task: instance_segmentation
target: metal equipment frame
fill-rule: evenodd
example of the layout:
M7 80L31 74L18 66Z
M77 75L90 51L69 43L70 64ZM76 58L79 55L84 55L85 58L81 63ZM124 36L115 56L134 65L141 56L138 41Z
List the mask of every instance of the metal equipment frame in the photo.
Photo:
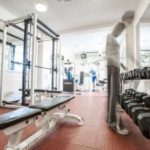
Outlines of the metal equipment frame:
M41 32L52 39L52 65L50 71L51 69L51 87L53 91L56 87L57 88L57 79L57 75L55 76L55 72L57 74L58 68L55 62L56 61L55 56L55 52L56 52L55 48L57 47L56 44L58 44L59 36L56 32L55 32L49 27L47 25L37 18L37 14L31 14L26 16L11 20L5 21L4 24L3 31L0 30L0 32L3 32L3 39L1 42L3 43L2 48L2 54L1 73L1 90L0 101L0 105L3 106L3 104L2 102L4 98L4 81L5 71L4 73L5 60L6 44L11 44L6 41L7 37L7 35L11 36L17 39L22 41L23 39L23 46L24 44L23 51L23 62L22 81L22 105L26 105L26 100L27 94L26 92L28 88L27 87L27 82L26 84L27 78L27 72L29 68L29 62L27 58L27 54L29 50L28 45L29 43L28 36L31 36L32 38L31 43L32 55L31 62L32 60L31 71L31 94L31 98L30 105L32 105L34 104L34 100L35 90L34 92L35 87L36 71L36 67L42 68L41 66L37 66L35 65L36 61L37 44L37 40L41 40L40 39L37 34L37 30L41 31ZM24 39L21 38L17 36L7 32L9 26L12 26L17 29L23 32L24 34ZM19 23L24 23L24 29L17 25ZM32 25L32 29L31 33L27 30L29 30L29 25Z

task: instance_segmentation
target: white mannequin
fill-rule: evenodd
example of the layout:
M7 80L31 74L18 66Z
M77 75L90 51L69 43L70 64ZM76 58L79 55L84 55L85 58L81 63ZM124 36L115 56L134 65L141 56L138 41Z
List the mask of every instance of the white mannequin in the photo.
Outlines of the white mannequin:
M126 29L126 27L132 23L134 16L134 12L132 11L128 11L122 16L122 20L116 24L113 30L107 37L106 50L107 66L108 84L108 114L107 121L108 125L118 133L120 134L124 134L124 135L128 134L128 130L124 128L123 124L122 123L121 118L119 114L116 109L117 103L119 101L120 83L119 78L120 80L120 46L116 39L116 38L120 36L122 32Z

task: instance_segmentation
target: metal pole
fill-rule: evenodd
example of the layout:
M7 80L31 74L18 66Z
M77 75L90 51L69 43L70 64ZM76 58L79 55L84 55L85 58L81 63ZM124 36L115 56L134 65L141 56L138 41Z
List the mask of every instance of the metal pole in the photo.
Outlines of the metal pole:
M58 49L58 40L55 40L55 56L54 54L55 58L55 69L56 69L54 73L55 77L55 83L54 81L55 85L56 86L54 86L57 91L57 75L58 61L58 55L57 57Z
M38 20L38 23L48 30L50 32L56 36L57 37L59 37L59 35L54 31L50 28L44 23L40 20L38 18L37 22Z
M7 35L8 35L19 40L23 41L23 39L15 35L8 32L7 31ZM3 33L3 31L4 30L0 29L0 32Z
M16 47L15 45L10 46L12 47L11 58L12 58L11 61L15 61L14 60L15 55ZM14 70L14 63L12 63L11 66L11 70Z
M10 20L7 21L8 26L10 24L15 24L20 23L25 21L23 20L30 19L31 18L33 14L30 15L26 16L25 16L18 18Z
M57 69L58 79L58 90L61 90L61 47L60 43L61 44L59 39L58 44L58 50L59 56L58 54L59 58L58 63L59 61L58 66L57 68L59 69Z
M28 66L26 65L28 60L27 53L28 55L28 34L29 20L25 20L25 22L24 27L25 25L24 30L24 41L23 56L23 63L22 78L22 105L25 105L26 103L26 92L27 78L27 71L28 67L27 69Z
M31 76L31 103L29 104L33 105L34 103L34 95L35 81L35 69L36 55L36 51L37 47L35 46L37 46L36 42L37 32L37 14L34 14L33 17L33 34L32 47L33 51L32 49L32 61Z
M6 47L6 43L7 29L8 28L6 24L4 24L4 25L3 29L4 27L3 32L4 30L3 35L3 41L2 50L1 65L1 87L0 91L1 90L0 100L0 104L2 107L2 102L4 98L4 78L5 74L4 76L5 62L5 57Z
M14 46L12 43L8 42L5 43L10 46ZM3 41L4 40L0 39L0 43L3 43Z
M54 87L54 76L55 66L54 68L55 62L55 41L56 40L52 39L52 68L51 81L51 87L53 91Z
M56 37L52 35L48 32L39 26L37 26L37 30L38 29L46 35L51 38L58 39Z

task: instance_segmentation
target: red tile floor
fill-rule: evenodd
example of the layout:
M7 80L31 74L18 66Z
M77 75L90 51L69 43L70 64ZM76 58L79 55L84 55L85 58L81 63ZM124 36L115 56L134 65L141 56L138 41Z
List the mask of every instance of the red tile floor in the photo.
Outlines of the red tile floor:
M84 93L81 95L76 95L76 99L71 101L68 105L72 113L77 114L83 117L85 121L84 126L79 126L71 124L64 124L56 131L40 141L39 143L32 148L32 150L150 150L150 141L143 137L138 128L126 114L127 113L122 113L122 117L125 125L130 131L130 134L127 136L119 135L115 133L107 127L106 121L107 109L107 101L105 93ZM30 126L25 130L24 134L24 138L28 137L31 134L36 131L35 130L34 126ZM7 139L4 134L0 131L0 150L2 150L5 144ZM7 110L0 109L0 113L3 113Z

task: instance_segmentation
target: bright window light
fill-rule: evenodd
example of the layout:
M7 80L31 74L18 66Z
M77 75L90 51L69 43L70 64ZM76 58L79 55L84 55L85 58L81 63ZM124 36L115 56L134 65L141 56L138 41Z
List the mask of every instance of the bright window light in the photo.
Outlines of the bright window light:
M37 11L42 12L46 12L47 11L47 7L46 4L42 3L39 3L35 4L35 7Z

